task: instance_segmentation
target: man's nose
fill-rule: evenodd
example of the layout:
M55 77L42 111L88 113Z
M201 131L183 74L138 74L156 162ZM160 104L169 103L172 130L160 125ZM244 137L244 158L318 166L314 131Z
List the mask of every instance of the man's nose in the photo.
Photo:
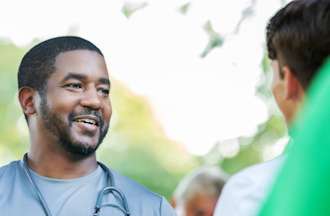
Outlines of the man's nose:
M94 87L90 88L89 88L84 91L84 94L80 102L82 106L91 108L92 109L97 110L101 108L101 103L100 96L99 96L96 88Z

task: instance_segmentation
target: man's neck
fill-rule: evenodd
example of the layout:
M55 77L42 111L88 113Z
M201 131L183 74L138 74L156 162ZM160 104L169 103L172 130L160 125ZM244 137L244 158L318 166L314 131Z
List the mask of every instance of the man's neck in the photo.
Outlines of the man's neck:
M27 162L29 167L38 174L42 176L53 178L62 179L69 179L81 177L86 175L94 171L97 167L97 163L95 154L92 155L83 159L77 160L71 159L73 158L69 156L69 152L65 154L57 152L53 152L52 154L46 154L40 151L39 152L33 151L28 152L28 158Z

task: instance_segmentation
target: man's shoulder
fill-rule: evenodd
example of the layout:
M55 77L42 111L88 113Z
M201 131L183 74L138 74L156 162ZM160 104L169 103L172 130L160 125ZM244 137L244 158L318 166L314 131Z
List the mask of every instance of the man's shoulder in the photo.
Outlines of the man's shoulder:
M164 197L158 194L151 191L144 186L127 177L122 175L115 171L111 170L113 173L115 179L115 183L118 188L124 193L127 198L129 203L134 203L135 207L140 206L139 208L143 209L144 208L149 210L154 209L155 215L175 215L175 214L172 208Z
M142 198L141 196L143 196L143 198L149 198L157 200L161 200L162 197L159 195L151 191L144 186L138 183L130 178L125 176L121 174L116 171L110 170L112 171L114 175L115 181L116 186L117 186L127 193L128 193L134 196L134 195L138 195Z
M228 216L226 215L235 216L247 215L249 216L255 214L264 198L269 188L273 181L275 175L279 169L284 160L284 156L281 156L276 159L249 167L231 177L228 182L225 186L223 191L218 202L215 213L216 216L221 215Z
M7 175L11 175L13 172L17 167L19 163L19 161L13 161L9 163L0 167L0 179Z
M229 180L228 184L231 182L241 181L245 181L249 183L258 183L270 180L273 178L274 174L276 174L279 168L283 162L284 160L284 156L280 156L272 160L258 164L254 165L243 170L232 176Z
M19 161L13 161L5 165L0 167L0 191L2 191L14 182L17 175L19 163Z
M274 177L279 169L284 160L284 155L274 159L266 162L251 166L239 172L231 177L225 187L225 190L230 191L230 193L236 193L236 192L240 195L245 194L241 192L244 192L253 194L256 196L262 196L271 184L273 181Z

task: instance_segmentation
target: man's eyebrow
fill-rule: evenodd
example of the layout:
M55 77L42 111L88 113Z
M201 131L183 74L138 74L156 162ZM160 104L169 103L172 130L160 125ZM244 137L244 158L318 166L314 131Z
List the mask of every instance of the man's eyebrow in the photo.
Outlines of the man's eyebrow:
M84 75L76 73L70 73L63 78L63 82L64 82L70 79L83 80L87 79L88 78ZM107 78L100 78L99 81L101 84L105 84L110 86L110 80Z
M86 79L86 76L85 76L81 74L74 73L70 73L64 77L63 80L64 81L68 81L66 80L73 79L82 80Z
M101 84L105 84L111 86L110 80L106 78L100 78L99 81Z

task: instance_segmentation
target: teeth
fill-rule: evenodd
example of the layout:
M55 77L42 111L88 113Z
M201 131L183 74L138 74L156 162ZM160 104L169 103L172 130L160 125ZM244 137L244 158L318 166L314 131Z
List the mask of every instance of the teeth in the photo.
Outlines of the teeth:
M79 122L91 124L96 125L96 122L94 120L88 119L78 119L77 122Z

